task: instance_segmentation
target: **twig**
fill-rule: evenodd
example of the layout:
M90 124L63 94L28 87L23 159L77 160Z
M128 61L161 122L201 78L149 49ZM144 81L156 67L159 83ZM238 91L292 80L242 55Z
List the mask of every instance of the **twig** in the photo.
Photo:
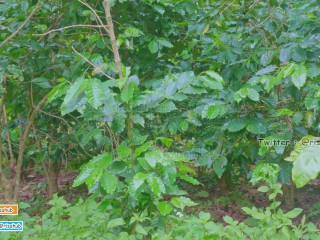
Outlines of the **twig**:
M78 1L81 3L91 10L91 12L95 15L97 22L98 20L99 25L102 25L104 29L105 29L107 33L109 33L109 29L105 26L101 19L94 9L88 4L80 0Z
M77 25L72 25L63 27L56 29L51 30L47 32L40 34L32 34L32 36L45 36L51 33L61 31L66 29L82 27L95 28L105 28L105 26L103 25L95 25L79 24L75 24Z
M30 14L17 30L13 33L0 44L0 48L7 43L18 34L27 23L32 17L38 9L40 5L41 1L39 0L37 4L33 10Z
M73 45L72 47L73 51L78 55L81 57L92 66L97 69L98 69L98 71L108 78L114 80L115 80L115 79L108 75L104 72L98 67L96 66L88 59L80 53L74 49Z

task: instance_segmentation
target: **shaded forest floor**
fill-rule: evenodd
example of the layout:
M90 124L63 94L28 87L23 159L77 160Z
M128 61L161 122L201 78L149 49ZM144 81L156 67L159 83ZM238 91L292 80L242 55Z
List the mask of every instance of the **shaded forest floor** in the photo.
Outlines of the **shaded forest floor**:
M241 209L243 207L255 207L260 208L267 207L270 203L266 193L261 193L257 191L258 186L253 186L248 183L244 184L235 184L232 190L223 195L218 193L215 181L210 181L206 180L204 186L195 186L184 183L180 186L189 193L189 197L199 205L186 209L186 213L197 215L200 211L209 212L215 221L223 222L223 216L227 215L231 216L234 220L242 221L248 218ZM29 176L24 182L20 192L21 201L29 203L31 207L25 210L32 216L44 214L51 206L46 203L50 200L47 193L45 177L33 176ZM295 199L295 207L300 208L304 210L300 217L295 220L295 222L299 221L304 213L307 217L307 221L311 221L320 227L320 180L316 180L303 188L297 189ZM87 189L84 185L76 188L70 188L78 172L70 172L68 173L60 173L58 182L59 190L58 195L63 197L70 203L76 203L80 197L84 198L88 198ZM284 198L280 195L278 200L282 202L281 207L285 212L289 210L284 206Z

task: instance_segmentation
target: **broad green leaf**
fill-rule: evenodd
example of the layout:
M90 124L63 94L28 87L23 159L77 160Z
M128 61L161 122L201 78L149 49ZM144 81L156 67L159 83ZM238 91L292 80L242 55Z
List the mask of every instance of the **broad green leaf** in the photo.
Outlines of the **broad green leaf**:
M267 125L264 119L258 118L253 118L255 119L251 120L247 127L247 129L248 131L253 133L256 134L263 134L265 133L267 129Z
M199 76L198 78L200 79L204 86L210 89L216 90L214 89L220 90L224 89L223 88L222 82L220 80L212 79L211 77L207 76Z
M144 144L137 148L136 147L135 154L133 154L137 157L138 156L142 153L149 149L152 145L153 143L153 141L149 141L145 143Z
M148 235L147 231L139 224L137 224L135 228L135 232L141 234L145 236Z
M157 207L160 212L161 215L163 216L167 215L171 213L173 209L173 207L170 203L166 202L160 202Z
M300 140L295 146L294 150L291 152L290 157L286 158L285 160L293 162L292 175L293 182L295 183L298 188L302 187L312 180L317 178L317 177L320 172L320 137L306 136Z
M162 103L158 106L157 106L155 110L159 113L167 113L172 111L176 109L175 104L173 102L169 101L166 101Z
M102 90L102 85L100 80L98 79L92 78L94 79L88 79L88 81L86 83L86 87L85 92L88 102L93 108L98 109L102 104L102 100L104 92Z
M153 168L155 168L157 163L163 164L165 163L165 159L162 151L161 151L157 149L154 150L149 152L145 154L145 158L149 165Z
M178 172L177 177L178 177L185 181L194 185L201 185L201 183L199 181L192 177L185 174L179 173Z
M63 102L61 106L61 111L63 116L64 115L73 111L76 110L79 105L79 102L84 98L84 94L83 94L86 87L86 82L89 80L87 79L80 78L72 85L70 87L67 91L66 95Z
M219 116L220 114L220 112L222 108L220 105L212 105L210 106L206 106L202 112L202 118L214 119L215 118Z
M306 52L303 48L299 47L296 47L293 51L292 58L294 61L299 62L303 62L307 60L307 56Z
M67 91L67 89L66 82L62 82L52 89L48 95L48 98L46 104L50 103L54 100L60 97L66 93Z
M148 45L148 47L151 53L155 53L158 52L159 48L158 43L155 41L151 41Z
M131 151L130 147L124 146L125 145L120 145L117 149L117 151L118 155L122 158L126 158L130 156L131 152Z
M173 142L173 139L165 137L161 137L159 138L158 138L162 143L163 144L167 147L169 148Z
M199 214L199 218L204 222L205 222L209 221L211 216L210 217L210 213L200 212Z
M124 225L125 223L125 221L121 218L115 218L117 219L113 219L108 222L107 229L109 229Z
M257 190L257 191L262 192L264 193L269 191L271 189L267 186L260 186Z
M161 179L157 177L155 177L151 175L149 175L146 179L147 182L151 190L156 196L160 197L162 193L166 192L165 191L165 187Z
M247 122L249 122L245 119L235 119L233 120L232 120L223 125L221 129L223 130L227 130L231 132L237 132L243 129L247 126Z
M112 160L112 156L111 154L106 152L97 156L90 160L87 164L83 165L83 167L80 172L80 173L76 178L72 186L76 187L87 181L89 179L93 181L97 176L99 172L95 170L102 170L109 166L110 165Z
M307 77L307 70L305 66L303 65L297 65L292 76L292 81L295 86L299 89L304 85Z
M248 93L247 95L251 100L255 101L259 101L259 93L255 90L253 88L249 88L247 89Z
M168 48L172 48L173 46L168 40L162 39L158 39L157 41L160 46L163 46Z
M259 70L256 74L257 76L262 75L268 74L274 72L276 70L276 66L272 65L270 65L264 68Z
M300 208L294 208L294 209L286 213L285 216L289 218L295 218L304 210Z
M132 120L135 124L139 124L140 126L144 127L145 121L143 117L144 116L142 116L138 114L133 114L132 116Z
M137 83L131 82L123 88L121 92L121 97L122 101L126 102L127 103L132 99L134 92L135 86L136 88L136 84Z
M310 67L312 68L308 68L308 75L309 77L314 78L320 75L320 67Z
M117 177L112 174L108 173L109 172L104 172L100 179L101 186L105 189L106 192L112 195L113 193L116 189L118 182L118 181Z
M209 70L209 71L204 72L213 79L221 83L222 83L224 82L222 77L217 73L213 71Z
M186 206L188 207L198 205L191 200L191 199L184 197L173 197L171 200L171 204L173 204L176 208L180 208L183 211Z
M48 79L41 77L37 78L35 78L32 80L32 84L33 83L37 85L42 88L46 89L48 88L52 88L52 86L50 84Z
M132 197L137 200L137 198L139 193L139 189L145 182L146 177L147 179L147 175L141 172L138 172L133 178L129 185L129 192Z
M274 52L269 51L267 52L266 52L261 55L260 62L261 65L266 66L272 62L274 54L272 53Z
M80 173L76 178L73 183L72 187L76 187L80 185L85 182L90 175L93 169L93 167L89 168L87 168L83 169Z

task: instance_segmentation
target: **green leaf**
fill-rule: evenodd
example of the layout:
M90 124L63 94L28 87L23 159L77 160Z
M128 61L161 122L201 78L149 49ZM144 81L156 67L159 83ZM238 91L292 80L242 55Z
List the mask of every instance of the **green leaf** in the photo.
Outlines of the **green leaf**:
M104 188L107 193L112 194L115 190L117 186L118 182L118 181L117 177L112 174L108 173L109 172L104 172L101 178L100 179L101 186Z
M140 126L144 127L145 121L143 117L141 115L137 114L133 114L132 116L132 120L135 124L139 124Z
M163 144L167 147L169 148L173 142L173 139L164 137L161 137L156 139L159 139L162 143Z
M138 172L133 178L129 185L129 192L132 197L137 200L139 192L139 188L144 184L145 180L147 177L147 175L141 172Z
M314 78L320 75L320 67L312 67L308 69L308 76L311 76L309 77Z
M320 138L311 136L305 136L296 144L294 150L291 152L290 157L286 158L285 160L293 162L292 175L293 182L295 183L298 188L302 187L312 180L317 178L320 171Z
M97 156L90 160L87 164L83 165L79 175L76 178L72 186L76 187L80 185L89 179L94 180L99 172L96 170L102 170L106 168L111 164L112 160L112 156L111 154L106 152Z
M101 81L98 79L93 78L95 79L88 79L88 81L86 83L86 87L85 92L88 102L93 108L98 109L102 104L102 100L104 92L103 93L102 89Z
M201 183L197 180L192 177L185 174L179 173L177 173L177 177L178 177L185 181L194 185L201 185Z
M145 159L152 168L155 168L157 163L168 165L166 163L165 158L162 151L156 149L154 150L149 152L145 154Z
M224 89L223 88L222 82L219 80L217 80L207 76L199 76L198 78L200 79L204 86L210 88L208 89L216 90L214 89L220 90Z
M48 104L52 102L54 100L60 97L66 93L67 91L67 87L66 82L62 82L52 89L48 95L48 100L47 98L46 104Z
M151 41L148 45L148 47L151 53L155 53L158 52L159 48L158 43L155 41Z
M264 68L259 70L256 74L257 76L262 75L268 74L275 71L276 70L276 66L272 65L270 65Z
M267 125L264 119L259 118L255 118L251 120L247 127L247 129L248 131L253 133L256 134L263 134L265 133L267 129Z
M294 61L299 62L303 62L307 60L307 56L306 52L303 48L299 47L296 47L293 51L292 58Z
M156 196L160 197L162 193L166 192L165 191L165 187L161 179L160 178L149 175L146 179L147 182L151 190Z
M223 130L227 130L231 132L237 132L243 129L247 126L247 120L245 119L236 119L232 120L223 125L221 129Z
M300 208L294 208L294 209L286 213L285 216L289 218L295 218L304 210Z
M166 202L160 202L157 207L160 212L161 215L163 216L167 215L171 213L173 209L173 207L170 203Z
M222 77L217 73L213 71L209 70L209 71L204 72L213 79L221 83L222 83L224 82Z
M86 87L86 82L89 80L81 78L80 78L68 89L65 97L63 102L61 106L61 111L63 116L64 115L73 111L76 110L79 105L79 104L84 96L84 94L83 94Z
M209 221L211 216L210 217L210 213L200 212L199 214L199 218L204 222L205 222Z
M220 114L221 109L222 109L221 105L212 105L210 106L206 106L202 112L202 118L214 119L215 118L219 116Z
M121 218L115 218L117 219L113 219L108 222L107 229L109 229L124 225L125 223L125 221Z
M136 88L136 84L137 83L131 82L123 88L121 92L121 97L122 101L126 102L127 103L132 99L134 92L135 86Z
M251 100L255 101L259 101L259 93L255 90L251 88L247 88L248 93L247 95Z
M174 103L170 101L168 101L161 103L155 110L159 113L167 113L172 111L176 109L176 108Z
M32 80L32 84L33 83L39 86L40 87L45 89L52 88L52 86L50 84L48 79L41 77L37 78L35 78Z
M135 230L136 232L145 236L148 235L147 231L139 224L137 224L135 228Z
M274 52L268 51L270 52L266 52L261 55L260 62L261 65L266 66L272 62L274 54L272 53Z
M153 142L154 141L149 141L145 143L139 147L135 150L135 154L134 154L136 157L139 156L139 155L147 150L152 146Z
M174 46L167 40L163 39L160 39L158 40L157 41L160 46L168 47L166 48L171 48Z
M257 190L257 191L262 192L264 193L269 191L271 189L267 186L260 186Z
M172 204L176 207L181 209L181 211L182 209L183 211L186 206L188 207L198 205L191 200L191 199L184 197L173 197L171 200L171 204Z
M131 152L131 151L130 147L124 146L125 145L120 145L117 149L117 151L118 155L122 158L126 158L130 156Z
M305 66L303 65L297 65L292 76L292 81L295 86L299 89L305 84L307 76L307 70Z

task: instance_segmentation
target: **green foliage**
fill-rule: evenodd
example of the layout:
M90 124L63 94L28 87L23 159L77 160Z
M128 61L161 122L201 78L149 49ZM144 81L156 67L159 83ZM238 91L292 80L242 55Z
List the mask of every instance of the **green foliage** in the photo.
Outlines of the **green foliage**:
M320 148L320 138L311 136L305 136L296 144L294 150L291 152L290 157L286 158L287 161L293 162L292 174L292 178L297 187L302 187L312 180L317 178L317 177L320 172L320 154L319 156Z

